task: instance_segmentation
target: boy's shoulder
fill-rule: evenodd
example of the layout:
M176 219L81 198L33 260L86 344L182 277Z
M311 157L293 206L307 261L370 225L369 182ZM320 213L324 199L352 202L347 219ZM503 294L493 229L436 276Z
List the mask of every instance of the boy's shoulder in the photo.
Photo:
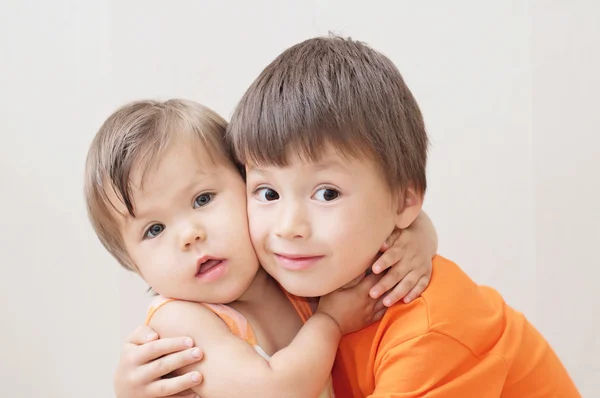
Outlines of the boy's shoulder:
M491 290L477 285L454 263L440 256L436 256L433 261L433 270L431 282L421 297L408 304L398 303L388 310L381 321L353 334L347 335L341 340L337 363L334 371L337 391L349 396L348 391L365 395L371 394L376 387L382 391L419 391L435 373L445 377L444 372L452 361L444 359L444 354L452 357L454 361L469 361L490 350L503 335L505 306L500 296ZM377 378L363 377L370 374L377 374ZM399 372L406 375L402 378L398 376ZM499 361L495 365L499 366L503 363Z
M495 290L478 285L465 274L457 264L439 255L433 259L432 279L428 287L419 298L409 304L398 304L389 309L379 325L381 343L394 346L431 333L440 334L457 341L469 348L473 353L487 349L490 341L500 337L503 331L505 306L503 299Z

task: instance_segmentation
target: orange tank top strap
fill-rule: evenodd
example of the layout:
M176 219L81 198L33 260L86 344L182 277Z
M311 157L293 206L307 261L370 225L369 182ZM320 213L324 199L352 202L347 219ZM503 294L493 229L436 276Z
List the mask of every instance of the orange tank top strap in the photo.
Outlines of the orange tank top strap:
M158 309L162 307L164 305L170 302L175 301L175 299L171 299L158 295L153 298L153 299L150 304L147 313L145 323L146 326L149 325L150 321Z
M209 309L223 320L233 334L242 339L253 346L257 346L258 343L253 330L246 318L236 310L226 305L220 304L211 304L203 303L203 305Z
M202 303L205 307L217 315L227 326L234 335L242 339L253 346L257 345L257 341L253 330L244 316L234 309L225 305L217 304L210 304ZM158 295L151 301L146 318L145 325L149 325L150 321L158 309L168 303L177 300Z
M296 296L291 294L281 287L281 288L286 295L288 299L292 304L304 323L312 316L314 312L310 302L307 298L301 297Z

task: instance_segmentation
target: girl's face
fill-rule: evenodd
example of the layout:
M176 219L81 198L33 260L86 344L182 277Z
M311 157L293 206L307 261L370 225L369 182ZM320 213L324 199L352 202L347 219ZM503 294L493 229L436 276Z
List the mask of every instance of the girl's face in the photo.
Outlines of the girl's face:
M252 246L248 228L244 181L233 164L226 159L211 159L205 148L192 147L189 142L172 143L155 166L144 171L135 169L131 176L135 217L123 217L121 229L127 250L142 276L155 292L167 297L198 302L227 303L238 299L250 285L256 275L259 264Z

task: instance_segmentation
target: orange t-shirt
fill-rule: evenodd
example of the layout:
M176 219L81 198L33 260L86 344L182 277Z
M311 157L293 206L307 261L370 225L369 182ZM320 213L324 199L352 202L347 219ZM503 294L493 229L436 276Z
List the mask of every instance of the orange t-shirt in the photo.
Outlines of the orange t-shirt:
M342 339L333 373L336 397L461 397L502 397L506 398L553 397L567 398L581 397L567 372L547 342L522 315L506 305L501 296L493 289L476 285L457 265L437 255L433 262L433 272L430 285L420 298L407 305L399 304L389 309L381 321Z

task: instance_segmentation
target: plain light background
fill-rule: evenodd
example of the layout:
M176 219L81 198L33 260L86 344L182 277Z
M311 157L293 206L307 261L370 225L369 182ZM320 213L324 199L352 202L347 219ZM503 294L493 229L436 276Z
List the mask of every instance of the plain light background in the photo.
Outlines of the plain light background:
M433 144L428 172L430 188L425 205L439 232L440 253L458 262L476 281L498 288L510 304L523 311L551 342L585 397L600 397L600 262L595 251L600 239L600 115L598 111L600 86L600 3L593 1L350 1L180 1L172 2L132 0L83 2L60 0L51 1L3 1L0 19L0 221L0 248L2 272L0 279L0 397L112 397L112 375L124 337L143 320L147 301L146 286L134 275L122 271L96 240L85 214L82 191L82 172L88 145L103 120L117 107L132 99L184 97L200 101L228 118L246 87L277 54L296 42L332 31L359 39L388 55L398 66L421 106Z

